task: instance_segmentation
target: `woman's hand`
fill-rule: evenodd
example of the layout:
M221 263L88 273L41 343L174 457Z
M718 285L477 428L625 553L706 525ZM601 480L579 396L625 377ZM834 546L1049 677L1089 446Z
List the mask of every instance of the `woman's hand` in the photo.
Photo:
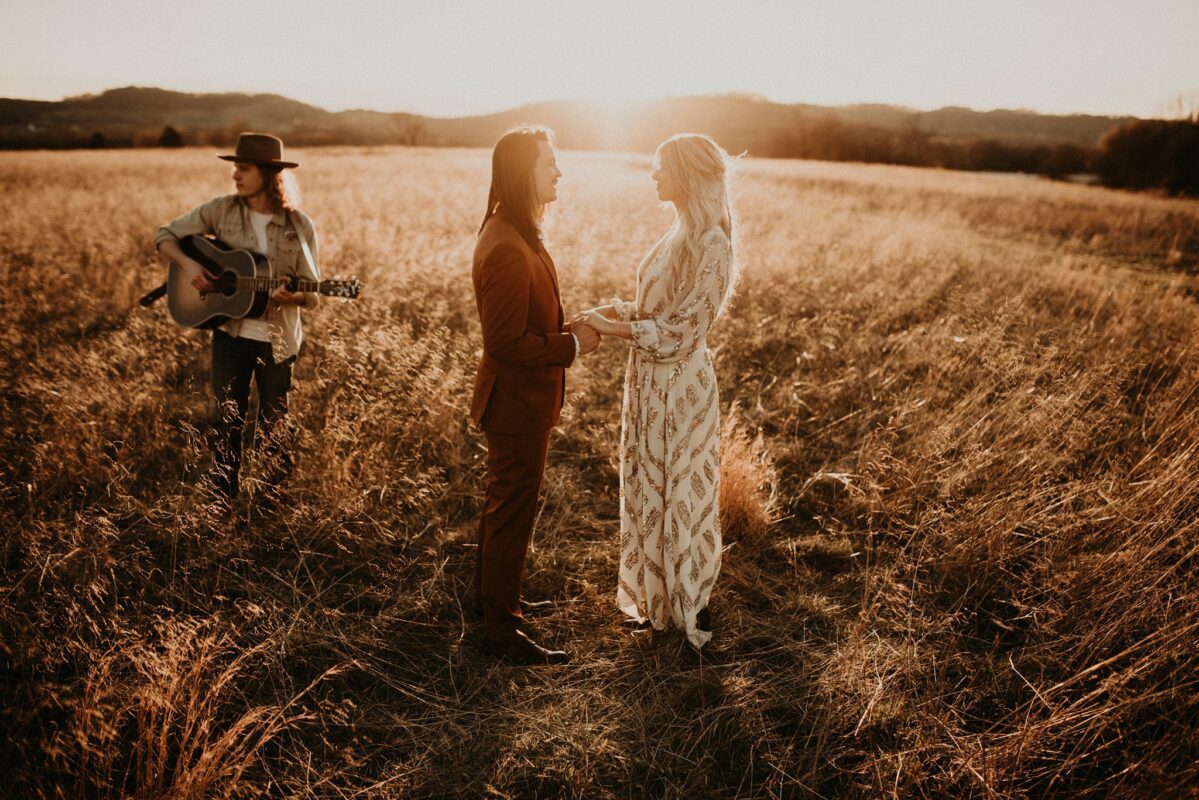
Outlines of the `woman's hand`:
M610 335L613 331L613 322L597 309L593 309L588 311L583 312L576 317L577 322L590 326L598 333L602 335Z
M567 323L566 330L570 330L577 325L585 325L593 329L602 336L615 336L625 339L632 339L631 327L629 323L617 321L616 309L611 305L606 305L580 312Z
M581 324L589 324L588 320L592 312L591 310L578 313L567 321L563 329L568 332L573 330L574 326Z
M609 303L608 305L598 306L578 313L570 322L581 321L587 314L597 313L609 320L617 320L617 313L615 307Z

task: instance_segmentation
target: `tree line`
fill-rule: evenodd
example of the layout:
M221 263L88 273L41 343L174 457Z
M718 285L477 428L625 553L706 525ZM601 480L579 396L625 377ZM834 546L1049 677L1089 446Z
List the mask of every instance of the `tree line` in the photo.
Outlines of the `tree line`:
M1093 148L1070 144L1019 144L992 139L941 139L917 128L898 130L848 123L828 116L779 132L760 155L776 157L880 163L974 171L1020 172L1058 179L1081 174L1092 175L1103 185L1116 188L1160 190L1172 195L1199 196L1199 114L1183 120L1140 120L1110 129Z
M851 122L831 116L804 118L764 136L756 131L753 140L721 142L732 151L747 150L752 156L892 164L960 170L1026 173L1060 179L1083 174L1108 187L1141 190L1155 190L1178 196L1199 196L1199 113L1182 120L1139 120L1112 128L1092 147L1070 144L1025 144L987 138L964 139L939 137L919 128L896 129ZM0 133L0 148L31 148L224 146L235 140L237 131L253 126L240 122L214 130L180 130L170 125L120 134L63 132L51 138L23 135L11 141ZM287 134L289 143L295 146L400 144L404 145L439 145L416 118L394 120L386 126L362 131L351 125Z

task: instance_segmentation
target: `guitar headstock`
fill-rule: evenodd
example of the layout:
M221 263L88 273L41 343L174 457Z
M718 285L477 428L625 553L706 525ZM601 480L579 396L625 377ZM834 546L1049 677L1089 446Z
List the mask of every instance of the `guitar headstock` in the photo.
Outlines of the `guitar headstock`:
M319 292L324 295L346 299L356 299L359 295L361 288L361 282L355 277L343 278L339 276L332 279L320 281Z

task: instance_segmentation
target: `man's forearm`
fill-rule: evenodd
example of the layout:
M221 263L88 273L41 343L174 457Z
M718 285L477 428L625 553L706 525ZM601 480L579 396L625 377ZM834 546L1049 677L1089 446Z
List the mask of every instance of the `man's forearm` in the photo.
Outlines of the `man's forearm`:
M177 240L172 238L161 240L156 247L159 253L171 261L178 263L182 263L187 260L187 256L183 252Z

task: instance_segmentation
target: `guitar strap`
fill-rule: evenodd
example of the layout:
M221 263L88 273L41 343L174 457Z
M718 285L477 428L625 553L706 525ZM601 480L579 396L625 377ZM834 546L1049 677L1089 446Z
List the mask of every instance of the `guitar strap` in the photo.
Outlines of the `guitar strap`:
M295 232L300 244L303 255L313 278L319 282L320 276L309 246L305 238L294 223L290 210L285 212L288 226Z
M159 299L166 295L169 285L165 282L147 293L139 300L139 304L144 307L148 307Z

